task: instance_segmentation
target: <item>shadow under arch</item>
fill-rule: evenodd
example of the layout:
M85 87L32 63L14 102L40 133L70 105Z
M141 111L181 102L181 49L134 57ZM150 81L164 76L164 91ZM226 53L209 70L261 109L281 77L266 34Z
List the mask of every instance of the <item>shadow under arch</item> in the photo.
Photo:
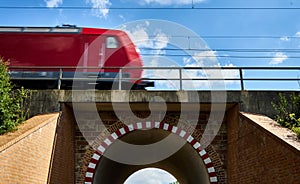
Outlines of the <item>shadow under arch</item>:
M86 153L91 155L89 161L85 168L85 184L118 183L122 183L133 173L141 169L149 167L156 167L167 171L176 177L180 183L218 183L218 172L224 173L224 171L220 171L220 167L216 169L213 162L219 162L220 161L215 159L219 156L210 145L204 149L202 148L200 143L190 134L186 131L178 127L166 123L156 122L139 122L129 125L125 125L112 133L103 140L100 144L95 146L96 150L92 148ZM147 145L165 138L167 136L172 136L170 144L166 145L166 149L173 144L183 141L187 142L182 148L168 158L164 160L155 163L143 165L131 165L119 163L104 156L106 153L113 154L131 154L129 153L124 153L122 149L117 146L114 146L116 141L120 140L131 144L142 145ZM143 156L139 159L146 159L150 156L155 156L161 150L154 150L154 152ZM212 159L210 155L213 155Z

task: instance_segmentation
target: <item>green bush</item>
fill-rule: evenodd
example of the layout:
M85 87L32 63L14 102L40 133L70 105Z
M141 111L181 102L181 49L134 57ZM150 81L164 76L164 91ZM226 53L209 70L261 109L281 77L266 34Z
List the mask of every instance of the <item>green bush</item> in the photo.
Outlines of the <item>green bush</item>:
M1 59L0 57L0 134L2 134L16 129L18 124L19 124L25 120L28 114L24 108L25 99L27 98L29 91L24 89L25 88L17 89L13 89L13 84L12 86L9 76L8 67L8 62L3 61L2 57Z
M300 138L300 127L293 127L292 130L293 131L296 133L298 138Z
M300 137L300 95L298 95L292 94L288 99L284 96L282 94L278 94L280 99L278 104L272 103L273 106L277 113L276 117L275 115L275 120L281 125L284 127L288 128L295 132L297 135L299 139Z

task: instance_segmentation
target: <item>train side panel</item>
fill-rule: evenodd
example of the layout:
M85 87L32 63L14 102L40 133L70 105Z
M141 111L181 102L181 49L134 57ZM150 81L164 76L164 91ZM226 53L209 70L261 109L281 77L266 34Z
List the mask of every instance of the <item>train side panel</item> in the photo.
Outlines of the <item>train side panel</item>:
M122 78L141 78L143 65L142 60L134 45L126 33L118 30L112 30L88 28L78 28L79 31L75 33L68 33L58 32L54 33L44 32L6 32L0 31L0 57L10 61L10 69L12 76L15 81L21 82L21 85L28 84L30 85L35 84L42 85L51 82L49 86L42 86L52 88L57 85L57 80L61 71L58 67L64 67L62 77L66 79L62 85L72 87L72 81L74 77L92 79L85 83L98 83L97 88L102 89L101 84L112 84L112 78L116 78L120 71L116 68L113 69L108 67L133 67L137 68L133 70L127 69L122 69ZM126 80L123 82L147 87L148 84L143 83L139 80ZM110 80L103 79L104 82L99 82L98 78L110 78Z
M4 59L10 59L10 66L51 66L55 67L60 66L76 66L84 50L83 39L81 35L59 34L34 34L28 33L24 34L18 33L8 33L6 34L0 34L0 56L4 56Z

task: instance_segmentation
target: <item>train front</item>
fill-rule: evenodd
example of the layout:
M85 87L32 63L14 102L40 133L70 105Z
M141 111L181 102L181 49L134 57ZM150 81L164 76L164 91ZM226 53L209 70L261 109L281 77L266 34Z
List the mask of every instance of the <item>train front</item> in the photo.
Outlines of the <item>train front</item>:
M143 65L143 61L135 45L129 37L124 31L116 30L109 30L104 33L106 38L106 53L105 62L103 66L106 68L113 67L120 67L122 75L123 81L132 83L132 89L143 89L147 87L154 87L154 82L142 80L143 68L142 70Z

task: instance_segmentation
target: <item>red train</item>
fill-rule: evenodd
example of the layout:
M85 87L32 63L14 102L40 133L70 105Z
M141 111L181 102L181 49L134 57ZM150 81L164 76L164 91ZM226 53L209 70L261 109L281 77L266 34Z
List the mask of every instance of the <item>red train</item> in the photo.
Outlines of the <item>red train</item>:
M143 89L146 87L154 86L153 82L145 81L141 80L143 62L135 46L126 33L119 30L115 30L92 28L82 28L70 25L66 25L59 27L0 27L0 57L10 61L9 69L11 74L11 78L14 83L30 88L55 88L59 87L68 89L73 87L89 87L101 89L111 89L115 77L122 80L122 86L129 86L134 89Z

